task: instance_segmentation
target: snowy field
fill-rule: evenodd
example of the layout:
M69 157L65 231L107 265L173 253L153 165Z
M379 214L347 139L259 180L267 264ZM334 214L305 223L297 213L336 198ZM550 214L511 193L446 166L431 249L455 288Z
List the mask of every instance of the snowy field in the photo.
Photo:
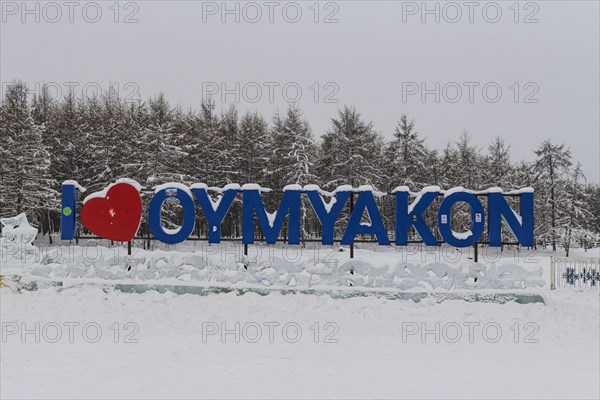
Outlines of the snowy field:
M323 253L305 250L292 261L277 247L272 258L255 257L243 258L233 244L224 252L195 243L151 251L139 250L130 258L123 257L112 248L102 247L102 256L82 256L80 245L63 251L70 259L37 248L39 258L24 262L8 254L1 268L7 287L0 290L2 332L0 377L2 398L466 398L598 398L600 394L600 300L597 288L549 290L549 253L545 251L516 253L508 248L501 256L480 252L480 268L475 268L469 254L438 253L363 247L350 262L347 251ZM327 294L314 295L273 290L269 293L176 294L171 292L123 293L114 284L136 284L262 288L318 288ZM540 295L544 302L501 303L445 300L430 296L417 301L391 299L380 294L385 291L436 294L452 293L461 295L503 293ZM358 290L363 296L340 298L335 293ZM598 250L575 252L578 257L598 257ZM295 273L282 277L284 266Z

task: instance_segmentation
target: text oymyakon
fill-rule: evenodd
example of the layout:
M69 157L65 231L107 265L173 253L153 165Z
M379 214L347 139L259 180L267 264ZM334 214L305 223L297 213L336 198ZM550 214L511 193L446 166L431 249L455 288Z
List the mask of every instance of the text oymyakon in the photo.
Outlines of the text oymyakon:
M208 223L208 243L221 243L221 225L239 191L242 198L242 243L253 244L255 237L255 216L267 244L276 244L287 217L287 243L294 245L301 243L301 195L306 195L322 227L322 245L334 244L334 225L354 192L357 196L340 244L352 245L357 235L373 235L379 245L390 245L390 240L375 199L386 195L367 185L354 188L348 185L340 186L332 192L323 191L316 185L288 185L283 190L283 196L277 211L270 213L265 210L261 194L272 191L257 184L229 184L222 188L209 187L202 183L187 186L180 183L167 183L155 187L153 196L148 207L148 225L156 239L167 244L184 242L194 231L197 203ZM395 244L401 246L408 245L409 231L413 228L428 247L440 245L423 215L439 196L443 198L437 210L437 228L443 241L454 247L466 247L477 243L483 233L486 217L489 246L501 246L503 220L514 237L521 246L533 246L533 189L525 188L505 193L499 187L477 192L458 187L445 191L436 186L427 187L418 192L411 192L407 186L399 186L392 191L395 201ZM92 232L102 238L118 241L129 241L133 239L140 225L142 216L141 185L131 179L120 179L102 191L91 194L84 199L81 214L82 223ZM62 186L61 238L68 241L74 238L76 223L76 190L86 190L73 181L65 181ZM178 200L182 210L182 225L176 229L167 229L160 223L163 203L169 198ZM466 203L470 209L470 229L465 232L453 232L452 227L452 209L458 203ZM504 197L508 194L519 197L519 213L512 209ZM487 198L487 213L477 196L484 194ZM212 198L209 192L217 193L216 199ZM365 214L370 222L362 221Z

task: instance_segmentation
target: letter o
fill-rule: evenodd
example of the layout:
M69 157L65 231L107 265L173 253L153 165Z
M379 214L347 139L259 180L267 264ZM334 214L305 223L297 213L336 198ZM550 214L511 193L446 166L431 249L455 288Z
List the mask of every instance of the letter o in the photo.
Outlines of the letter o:
M445 324L442 330L442 335L445 341L449 343L456 343L461 339L462 335L462 330L460 326L456 322L453 322ZM454 328L455 330L455 336L453 337L449 336L448 332L449 328Z
M501 99L502 95L502 89L500 85L498 83L494 82L490 82L486 84L485 84L482 89L482 93L485 101L489 103L496 103ZM492 86L495 90L495 97L490 97L488 94L488 89Z
M262 15L262 11L260 5L255 2L250 2L243 5L242 10L242 14L245 21L251 23L255 23L257 22L261 19ZM248 10L250 8L254 8L255 12L255 17L250 19L249 15Z
M60 5L55 2L49 2L44 5L42 9L43 16L45 21L51 23L55 23L59 21L62 17L62 11ZM54 18L50 18L48 11L49 7L54 9Z
M501 6L497 3L496 2L492 2L490 3L486 3L483 7L482 14L485 21L489 23L496 23L501 20L502 14L502 10ZM495 15L493 18L488 15L488 9L492 6L495 10Z
M101 339L102 335L102 330L99 324L95 322L91 322L85 324L82 329L82 334L85 341L89 343L95 343L99 341ZM88 333L89 328L94 328L95 332L95 336L91 337Z
M302 9L300 5L298 3L294 2L289 2L291 3L286 3L283 7L282 11L282 15L285 21L289 23L295 23L299 21L302 17ZM288 9L293 7L295 10L295 15L293 18L289 16Z
M249 82L244 85L242 89L242 97L243 97L245 101L247 101L251 103L255 103L261 99L262 95L262 89L261 87L258 83L254 82ZM248 94L248 90L252 88L254 88L256 93L255 97L250 97Z
M438 229L445 242L454 247L467 247L476 243L479 239L484 229L484 210L480 201L472 194L464 192L458 192L450 195L443 200L438 211ZM466 202L470 207L471 229L472 235L464 239L456 237L451 228L451 211L453 206L459 202Z
M244 325L242 329L242 336L246 342L252 343L256 343L261 339L262 335L262 330L259 324L255 322L251 322L244 324ZM254 328L255 330L255 334L253 337L248 335L248 329L250 328Z
M454 2L450 2L443 5L442 10L442 14L445 21L450 23L454 23L458 22L461 18L462 16L462 12L461 7L458 3ZM450 8L451 7L455 9L455 17L453 18L449 18L448 13L448 8Z
M91 3L87 3L83 6L82 13L83 17L85 21L91 23L95 23L99 22L102 17L102 7L96 2L89 2ZM95 13L94 17L90 17L88 10L93 7L94 9L94 13Z
M156 193L149 204L148 213L148 222L150 229L157 240L169 244L175 244L183 242L190 236L194 229L195 223L195 206L192 197L184 190L176 188L165 188ZM161 221L161 214L163 205L167 198L177 198L181 204L183 211L183 220L182 225L178 231L174 232L166 232L162 226ZM175 195L168 196L166 191L176 190Z
M301 339L302 335L302 329L298 323L293 322L289 322L284 325L282 331L283 336L284 340L288 343L295 343L299 341ZM291 337L288 333L288 332L291 327L295 330L295 336Z
M502 329L501 327L498 323L494 322L489 322L491 323L486 323L483 327L482 332L484 340L489 343L495 343L497 342L501 339L502 335ZM489 327L493 327L495 331L495 336L491 338L488 334Z
M59 324L54 322L50 322L50 323L44 325L42 329L42 335L45 341L51 343L56 343L61 339L62 335L62 330ZM55 332L55 333L54 337L51 337L48 333L48 329L50 328L54 328Z
M459 84L455 82L449 82L444 85L442 89L442 95L444 99L446 102L455 103L459 101L461 99L462 95L462 90ZM454 88L456 93L456 97L450 97L448 94L448 89L450 88Z

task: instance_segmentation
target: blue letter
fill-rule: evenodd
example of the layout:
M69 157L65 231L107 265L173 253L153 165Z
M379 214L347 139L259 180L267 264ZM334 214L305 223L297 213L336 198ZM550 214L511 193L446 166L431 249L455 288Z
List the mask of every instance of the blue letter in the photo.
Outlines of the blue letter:
M375 235L379 245L388 245L390 244L385 227L374 199L372 192L368 191L364 191L359 193L355 207L351 215L345 232L341 242L342 245L352 245L354 241L355 236L361 234L370 234ZM366 210L370 219L370 224L361 224L362 217L365 210Z
M438 229L445 242L454 247L467 247L476 243L483 232L484 226L484 210L482 204L474 195L464 192L456 192L446 197L442 202L438 211ZM471 226L470 231L464 234L455 234L451 228L451 213L452 207L458 202L466 202L470 207ZM459 238L457 235L464 236Z
M71 240L74 238L76 229L76 188L74 184L68 183L62 183L62 198L61 221L61 240Z
M331 198L329 205L326 209L323 198L317 190L311 190L306 192L312 206L322 226L322 245L333 245L334 241L334 228L335 224L350 195L349 191L339 191L336 196Z
M193 200L187 192L181 189L173 188L165 188L156 193L149 204L148 213L148 222L150 229L157 240L169 244L176 244L184 241L190 236L193 231L195 223L195 206ZM180 201L183 211L183 217L182 226L178 229L172 230L166 232L161 223L161 214L163 203L168 198L176 198Z
M282 200L274 218L271 213L272 220L269 220L258 190L244 190L242 211L243 215L242 226L242 240L243 244L254 244L254 212L256 212L260 227L268 244L275 244L283 225L286 216L289 211L288 232L288 244L300 244L300 200L301 192L298 190L288 190L284 192Z
M490 193L488 196L488 233L490 246L500 246L502 242L502 217L507 224L512 234L516 238L520 245L530 247L534 245L534 237L533 233L534 227L534 208L533 193L520 193L520 218L516 213L509 205L501 193Z
M221 237L221 225L230 207L234 200L238 190L234 189L225 190L215 210L212 200L208 196L206 189L196 188L192 190L205 215L208 222L208 242L211 244L216 244L220 243Z
M408 243L408 232L412 225L427 246L439 246L439 244L428 226L425 222L422 215L429 206L438 195L439 191L426 192L416 198L409 208L408 202L409 194L407 191L396 191L396 235L395 244L401 246L406 246Z

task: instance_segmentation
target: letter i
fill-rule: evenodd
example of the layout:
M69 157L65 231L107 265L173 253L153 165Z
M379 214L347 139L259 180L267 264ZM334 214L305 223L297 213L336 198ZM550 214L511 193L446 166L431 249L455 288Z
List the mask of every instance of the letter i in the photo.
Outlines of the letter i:
M61 240L71 240L75 237L76 221L76 186L71 183L62 183L62 198L61 221L60 227L61 229Z

